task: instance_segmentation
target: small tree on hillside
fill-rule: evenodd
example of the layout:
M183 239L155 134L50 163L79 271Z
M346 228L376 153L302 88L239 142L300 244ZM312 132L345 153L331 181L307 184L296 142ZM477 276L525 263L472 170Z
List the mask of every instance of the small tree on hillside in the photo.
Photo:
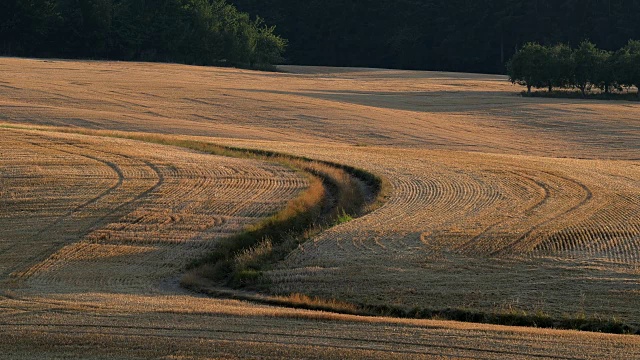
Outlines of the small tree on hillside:
M539 44L535 43L527 43L512 58L507 65L508 73L512 83L526 86L528 93L531 93L531 87L540 88L546 85L548 77L546 73L548 70L547 61L548 63L548 50Z
M600 51L599 58L599 62L596 71L595 77L595 81L594 85L605 92L607 94L611 93L611 87L617 87L617 81L615 64L616 60L616 56L614 53L607 51Z
M618 82L622 85L630 87L634 86L639 89L638 92L638 98L640 98L640 41L631 40L626 46L617 53L616 66L616 77L618 78Z
M547 49L547 57L545 73L548 78L547 82L548 91L552 93L553 87L566 87L571 84L574 70L574 62L572 57L573 51L567 44L558 44Z
M584 40L574 52L573 56L575 65L574 76L574 85L581 90L582 96L586 96L587 91L589 91L592 85L598 83L598 77L597 75L603 62L602 52L592 43Z

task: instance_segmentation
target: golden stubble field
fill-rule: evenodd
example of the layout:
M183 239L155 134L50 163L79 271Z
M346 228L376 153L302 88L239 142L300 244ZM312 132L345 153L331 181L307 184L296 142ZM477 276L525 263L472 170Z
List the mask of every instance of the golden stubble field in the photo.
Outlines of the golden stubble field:
M170 134L230 145L272 150L353 165L386 177L392 188L387 204L373 213L331 229L302 246L268 274L276 293L298 292L358 302L428 308L515 309L544 313L612 317L638 324L640 292L640 104L632 103L519 98L518 89L499 76L360 69L284 67L286 74L160 64L0 59L0 122ZM95 356L182 356L213 357L240 355L310 356L322 348L326 357L555 356L577 358L638 357L638 338L422 321L376 320L276 308L197 297L179 289L175 283L184 264L209 250L217 239L275 211L307 185L304 176L272 164L205 155L182 149L125 140L2 128L0 144L0 248L2 338L0 348L15 357L28 357L32 349L51 357L89 352ZM64 350L49 344L68 344Z
M3 185L3 207L0 225L4 231L0 261L2 268L2 280L19 289L25 280L31 289L37 285L54 292L75 292L138 289L152 286L181 270L190 261L209 251L216 239L239 231L247 225L276 211L306 186L306 179L292 170L268 164L255 163L232 158L198 154L180 148L74 135L48 134L0 129L0 147L4 155L0 163Z

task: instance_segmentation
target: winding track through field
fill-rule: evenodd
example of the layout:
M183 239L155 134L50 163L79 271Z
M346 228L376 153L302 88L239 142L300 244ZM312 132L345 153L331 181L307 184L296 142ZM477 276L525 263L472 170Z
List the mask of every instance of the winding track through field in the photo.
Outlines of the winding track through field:
M300 292L378 304L396 303L411 307L426 304L433 308L446 308L451 306L483 308L489 311L497 306L518 306L534 312L540 310L561 316L567 312L610 313L635 323L639 317L633 306L640 280L637 276L637 265L640 261L639 244L640 208L634 200L640 188L640 175L634 161L583 160L465 152L324 146L320 145L310 148L298 143L242 142L243 146L252 146L328 160L341 153L346 164L376 171L389 179L395 191L386 205L372 214L324 233L295 253L271 276L278 292ZM381 285L376 290L367 286L372 280Z
M95 356L135 356L150 357L171 353L196 358L236 355L249 356L279 355L330 358L352 357L363 358L420 358L446 356L465 358L509 356L528 358L595 358L612 351L613 347L591 351L587 357L573 356L573 336L585 336L577 333L529 330L519 335L509 328L482 329L478 335L482 342L473 342L473 325L453 331L447 323L433 327L438 322L420 321L404 321L335 316L199 298L177 294L173 286L162 285L162 279L179 270L179 266L168 266L164 257L171 254L172 265L207 249L186 241L140 239L143 234L132 231L128 242L121 234L115 242L110 239L83 241L82 236L91 239L91 233L81 235L78 243L67 245L47 259L34 265L0 303L0 338L12 337L13 347L0 346L9 357L27 357L37 349L43 357L66 356L78 352ZM149 147L153 152L157 146L136 144L136 156L100 150L102 143L87 137L18 131L1 131L12 137L33 136L50 144L36 147L40 151L79 142L77 148L104 155L113 163L133 161L147 170L140 173L137 167L118 165L124 177L123 184L136 179L126 175L135 174L147 184L125 196L138 202L138 210L113 204L108 212L111 216L119 210L122 218L121 223L136 226L145 220L148 232L154 233L153 224L157 217L148 220L133 213L152 206L153 201L169 201L178 195L182 201L189 198L208 198L211 194L201 187L215 185L202 179L203 169L181 171L182 162L174 169L166 163L149 165L152 161L141 147ZM285 180L279 175L277 181L261 181L267 186L257 191L271 201L282 196L282 186L291 197L305 182ZM240 177L239 187L230 186L229 199L235 199L254 186L259 179L257 169L228 167L235 176L249 175L249 185ZM631 356L640 350L640 344L612 336L611 340ZM533 335L550 342L548 347L533 348L522 344ZM64 341L68 349L61 352L46 345ZM221 178L224 187L235 178L225 170ZM242 213L238 205L219 207L234 214ZM113 340L125 344L126 354L118 351ZM246 205L255 204L258 195L246 196ZM173 159L191 156L174 149ZM489 346L481 334L486 331L493 339ZM166 188L179 184L186 190L178 192ZM107 225L96 232L118 233L109 230L114 225ZM121 262L114 260L127 254L137 256ZM325 335L327 327L335 327L335 336ZM97 165L112 169L108 164L90 159ZM78 297L78 292L90 290L95 293ZM154 296L142 296L139 291L158 293ZM81 156L71 151L62 151L69 156ZM278 172L268 167L269 177ZM187 179L175 176L181 173L187 174ZM225 350L211 353L211 347ZM155 172L166 174L155 177L150 175ZM130 325L134 318L141 325ZM277 331L285 326L290 332ZM99 344L91 349L85 344ZM266 319L260 312L271 314ZM56 138L66 139L63 145ZM405 335L398 339L398 331ZM566 337L558 340L558 333ZM174 175L168 176L165 169Z

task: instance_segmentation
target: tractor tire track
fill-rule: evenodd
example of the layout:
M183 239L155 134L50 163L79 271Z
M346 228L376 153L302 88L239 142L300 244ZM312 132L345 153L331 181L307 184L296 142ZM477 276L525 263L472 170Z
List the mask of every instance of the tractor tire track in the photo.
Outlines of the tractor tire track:
M118 182L113 186L100 194L77 207L69 211L59 218L52 224L46 228L40 231L32 237L31 242L35 240L51 230L69 220L73 214L96 203L117 191L121 188L125 180L125 176L120 168L116 163L98 158L81 152L77 153L61 149L57 147L53 150L71 155L85 157L104 164L115 171L118 176ZM156 165L146 160L141 160L145 165L154 171L158 180L154 185L145 191L136 195L132 199L113 208L106 214L86 225L83 229L78 232L77 238L81 239L85 237L90 233L110 222L115 218L122 216L125 211L132 208L134 204L160 188L164 182L164 176ZM30 257L22 264L5 271L1 276L5 277L9 276L15 279L24 280L32 276L45 265L43 262L61 246L57 244L53 245L42 250ZM119 157L125 158L129 160L136 160L131 157L126 155L92 149L92 151ZM64 145L82 149L83 147L70 142L64 142ZM28 142L33 146L50 149L33 142Z
M489 256L498 256L501 254L512 252L518 247L523 248L533 248L535 243L540 240L531 236L535 232L548 224L558 220L587 205L593 199L593 192L583 183L571 178L554 174L550 172L541 171L553 177L556 177L576 185L584 191L584 195L580 202L563 212L531 227L528 231L519 237L518 239L499 250L492 252Z
M109 167L117 174L118 178L117 183L98 195L67 212L56 219L53 223L42 229L32 236L28 241L33 242L60 225L66 221L75 213L91 205L96 203L102 199L118 190L122 185L124 181L124 176L120 168L115 163L103 160L96 157L84 154L76 153L59 149L53 149L59 152L90 159L103 164ZM41 251L37 254L32 256L25 261L28 265L38 261L38 259L44 260L51 252L54 249L60 247L56 245ZM16 272L20 272L20 269L25 269L25 265L20 265L4 271L0 276L0 278L5 278ZM24 142L36 147L45 148L50 149L37 143L29 141ZM10 250L6 249L3 254ZM85 230L84 233L86 233L90 230ZM89 226L93 227L94 223Z
M549 186L546 183L539 181L532 177L516 171L506 171L509 173L517 177L528 180L530 183L534 184L543 191L543 198L531 206L523 210L522 214L529 215L535 212L536 210L541 208L551 200L551 194ZM462 253L471 253L483 250L478 248L478 244L481 239L484 238L494 230L502 225L508 224L510 220L502 220L491 225L480 233L460 246L456 251Z

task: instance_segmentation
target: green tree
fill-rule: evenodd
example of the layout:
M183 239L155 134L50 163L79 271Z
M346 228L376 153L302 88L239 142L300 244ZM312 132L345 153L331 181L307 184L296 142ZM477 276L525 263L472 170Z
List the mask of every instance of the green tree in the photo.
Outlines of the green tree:
M251 59L251 66L256 65L261 66L271 64L275 64L283 61L283 55L288 42L275 34L275 26L269 27L265 25L263 19L257 18L255 22L255 26L257 30L255 46Z
M266 26L262 20L252 21L249 15L241 12L223 0L0 0L0 54L31 56L53 56L77 58L103 58L152 61L167 61L206 65L226 63L233 65L272 64L281 60L285 47L285 41L274 33L274 27Z
M598 83L598 73L604 61L602 51L597 48L594 44L588 41L583 41L575 51L573 55L575 67L574 74L574 84L581 92L583 97L586 96L587 91L589 91L593 85Z
M12 55L29 56L35 53L40 53L49 54L49 52L56 49L56 45L51 43L58 40L51 36L55 28L59 25L60 19L55 0L0 0L0 53L8 55Z
M640 41L630 40L627 45L618 52L616 62L616 76L620 84L629 87L635 86L638 90L638 97L640 100Z
M287 59L297 64L351 66L394 67L417 69L474 72L504 72L506 59L510 58L522 44L533 41L545 44L567 43L577 45L584 39L590 39L604 49L619 49L630 38L640 39L640 1L632 0L381 0L229 0L242 10L263 17L269 24L277 26L278 33L289 40Z
M577 44L583 39L590 39L604 49L619 49L630 39L640 39L640 1L563 0L320 0L100 0L0 0L0 53L29 56L91 57L136 60L176 61L196 64L229 63L241 65L263 62L259 57L277 59L283 54L280 36L288 39L286 60L297 64L320 65L390 67L471 72L504 72L505 59L510 58L521 44L535 41L545 44L568 43ZM270 33L257 27L254 20L258 15L277 28ZM274 50L279 56L267 55ZM551 86L563 86L552 81Z
M547 74L548 70L549 54L548 49L537 43L527 43L517 52L509 62L507 67L509 76L511 82L526 86L529 94L532 88L541 88L546 86L549 78Z
M571 84L571 83L575 69L575 65L572 56L573 51L567 44L559 44L547 48L547 57L545 69L545 73L547 77L547 83L548 91L552 93L553 87L559 87L564 88Z
M611 93L611 89L617 86L616 68L615 67L616 59L616 55L609 51L600 50L599 54L598 63L595 76L595 85L607 94Z

